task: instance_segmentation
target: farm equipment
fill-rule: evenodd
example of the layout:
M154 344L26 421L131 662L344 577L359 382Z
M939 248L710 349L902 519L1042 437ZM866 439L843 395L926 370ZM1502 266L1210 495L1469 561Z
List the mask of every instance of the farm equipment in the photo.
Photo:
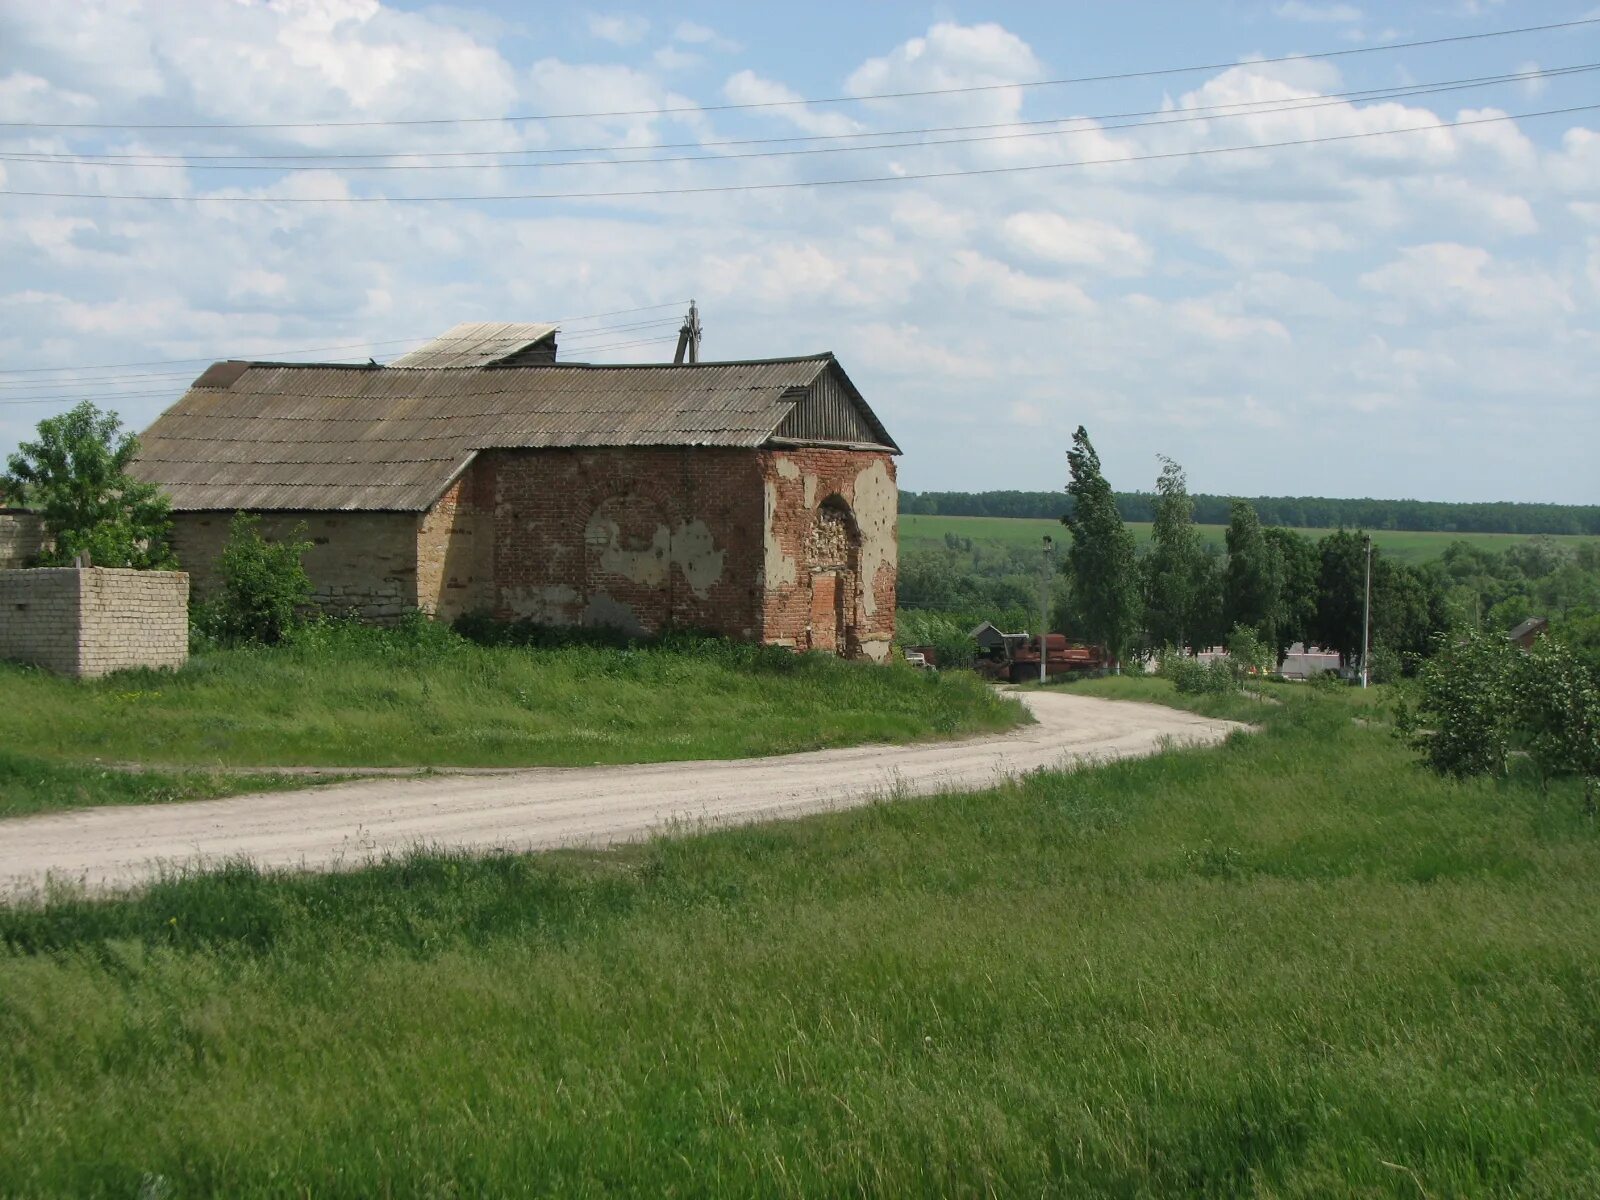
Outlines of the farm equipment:
M1046 677L1066 675L1096 673L1109 669L1111 662L1102 647L1069 642L1065 635L1049 634L1044 637L1045 669ZM1032 637L1010 649L1003 674L1012 682L1020 683L1040 679L1040 658L1039 637Z

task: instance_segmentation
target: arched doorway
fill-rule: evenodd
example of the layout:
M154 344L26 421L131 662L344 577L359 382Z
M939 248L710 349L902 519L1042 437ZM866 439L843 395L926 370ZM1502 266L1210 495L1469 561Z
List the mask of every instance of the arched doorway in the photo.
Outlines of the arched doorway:
M811 608L808 632L809 648L839 654L852 655L859 649L855 613L859 578L860 532L852 512L843 498L836 495L825 500L816 511L806 544L806 562L811 588Z

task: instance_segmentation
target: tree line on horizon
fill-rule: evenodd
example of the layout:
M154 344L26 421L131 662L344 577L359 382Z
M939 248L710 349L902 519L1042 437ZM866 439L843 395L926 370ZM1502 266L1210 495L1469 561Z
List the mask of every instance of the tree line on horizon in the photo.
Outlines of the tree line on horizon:
M1287 528L1316 529L1362 528L1367 530L1460 533L1499 533L1525 535L1600 535L1600 505L1566 505L1508 502L1457 502L1309 497L1256 497L1249 500L1262 524ZM1061 492L1000 490L980 492L929 491L900 493L901 514L1022 518L1057 520L1064 512ZM1119 516L1126 522L1154 523L1162 498L1160 492L1112 492ZM1229 524L1236 497L1211 494L1190 494L1194 520L1201 525Z
M1149 550L1141 557L1085 428L1076 429L1068 455L1070 510L1060 519L1071 535L1062 567L1069 587L1054 620L1121 658L1173 649L1191 651L1243 639L1276 651L1278 662L1296 642L1337 652L1347 664L1366 657L1375 673L1391 677L1412 673L1436 650L1440 633L1496 627L1531 605L1530 597L1515 592L1486 613L1477 602L1482 573L1497 570L1497 558L1458 543L1439 562L1416 568L1383 555L1360 530L1338 529L1315 540L1293 529L1265 524L1251 501L1231 501L1223 555L1204 545L1181 464L1160 455ZM1600 606L1600 549L1586 543L1566 561L1567 550L1534 541L1516 551L1525 578L1559 579L1583 644L1593 640ZM1370 635L1362 643L1370 552ZM1523 564L1520 559L1554 554L1561 562ZM1462 601L1474 596L1472 611Z

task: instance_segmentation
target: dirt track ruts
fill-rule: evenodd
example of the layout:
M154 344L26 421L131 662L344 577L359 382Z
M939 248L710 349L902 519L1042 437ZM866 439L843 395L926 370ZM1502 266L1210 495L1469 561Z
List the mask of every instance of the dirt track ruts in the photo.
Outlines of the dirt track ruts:
M1038 722L1002 735L898 746L875 745L756 759L577 768L533 768L506 773L409 779L371 779L311 789L178 804L95 808L0 821L0 895L34 895L49 878L110 892L136 886L163 871L247 858L266 868L349 869L379 855L418 847L521 850L639 840L673 823L716 824L751 822L861 804L889 793L914 794L989 786L1001 778L1045 767L1150 754L1169 744L1212 744L1243 726L1159 706L1051 692L1021 693Z

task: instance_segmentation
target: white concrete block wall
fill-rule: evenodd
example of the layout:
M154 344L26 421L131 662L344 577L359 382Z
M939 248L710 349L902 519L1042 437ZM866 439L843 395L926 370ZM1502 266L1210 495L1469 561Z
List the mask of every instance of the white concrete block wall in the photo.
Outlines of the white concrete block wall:
M114 671L139 667L176 668L186 662L188 650L188 577L185 573L101 568L51 568L0 571L0 658L33 663L50 670L78 677L97 677Z

